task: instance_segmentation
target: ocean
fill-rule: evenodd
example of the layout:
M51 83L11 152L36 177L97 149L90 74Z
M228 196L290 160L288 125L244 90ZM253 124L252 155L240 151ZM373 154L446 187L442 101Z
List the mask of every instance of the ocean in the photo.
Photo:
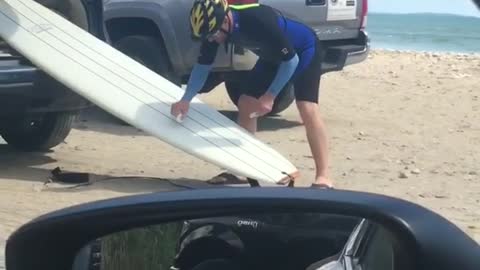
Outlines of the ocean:
M453 15L437 14L390 14L368 13L367 30L371 38L371 44L373 49L380 49L408 51L446 52L459 53L480 53L480 18Z

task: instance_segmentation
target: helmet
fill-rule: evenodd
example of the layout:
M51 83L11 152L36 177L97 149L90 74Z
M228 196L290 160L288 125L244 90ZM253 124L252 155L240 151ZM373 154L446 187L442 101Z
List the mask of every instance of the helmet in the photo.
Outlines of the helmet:
M192 7L190 14L190 26L193 39L206 39L212 34L213 34L221 27L228 10L228 5L227 0L195 0Z

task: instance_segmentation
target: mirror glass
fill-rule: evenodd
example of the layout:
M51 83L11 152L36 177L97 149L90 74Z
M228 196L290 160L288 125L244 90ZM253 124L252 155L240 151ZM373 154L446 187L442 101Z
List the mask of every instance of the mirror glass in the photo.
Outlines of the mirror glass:
M73 268L75 270L207 270L224 269L249 270L263 269L287 270L300 269L310 270L325 269L345 269L380 270L399 269L398 261L405 263L405 250L399 240L388 229L367 220L357 217L318 213L277 213L277 212L237 216L219 216L175 221L134 228L104 236L91 242L78 252Z

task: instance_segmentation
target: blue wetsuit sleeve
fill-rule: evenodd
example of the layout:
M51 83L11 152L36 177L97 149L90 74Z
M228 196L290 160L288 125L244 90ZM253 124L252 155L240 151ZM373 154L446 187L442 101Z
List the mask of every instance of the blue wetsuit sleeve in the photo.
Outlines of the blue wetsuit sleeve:
M186 90L181 100L186 101L191 101L204 85L207 79L212 65L200 64L197 63L194 67L190 76L189 80L187 84Z
M297 54L294 54L294 55L291 59L287 61L283 61L279 66L279 68L275 77L267 91L267 93L269 93L276 97L290 79L294 73L298 65L299 59Z

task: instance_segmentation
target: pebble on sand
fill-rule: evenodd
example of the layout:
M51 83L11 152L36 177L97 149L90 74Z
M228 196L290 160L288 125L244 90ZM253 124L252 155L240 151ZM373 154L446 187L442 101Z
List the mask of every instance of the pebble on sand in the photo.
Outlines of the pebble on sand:
M419 170L421 169L415 168L412 170L411 171L412 174L418 174L416 175L420 174L421 171Z
M442 199L449 198L445 195L443 195L428 193L422 193L417 195L422 198L429 198L433 197L437 199Z
M455 172L445 171L444 174L448 176L454 176L455 174Z
M408 178L410 175L408 172L402 171L400 172L399 173L399 178L404 179Z

